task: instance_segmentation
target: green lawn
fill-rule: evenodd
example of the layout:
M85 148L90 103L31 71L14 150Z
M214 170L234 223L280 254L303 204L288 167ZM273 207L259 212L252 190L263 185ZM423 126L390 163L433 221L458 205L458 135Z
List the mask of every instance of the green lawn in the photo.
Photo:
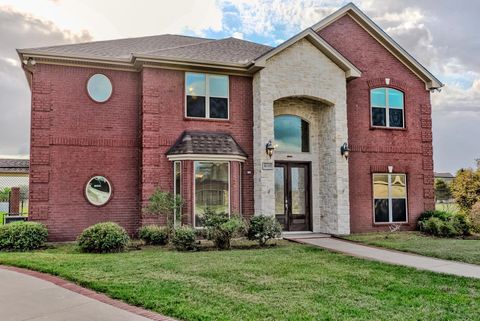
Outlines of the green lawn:
M461 261L469 263L480 264L480 240L468 239L451 239L426 236L418 232L400 232L390 233L387 232L383 233L354 234L346 237L348 240L357 241L367 244L372 245L430 256L444 259Z
M97 255L79 253L74 245L60 245L55 248L27 253L0 253L0 263L18 266L55 274L129 303L185 320L405 320L476 320L480 314L480 281L464 278L442 275L350 257L307 246L281 241L278 246L255 250L209 251L185 253L154 247L122 253Z

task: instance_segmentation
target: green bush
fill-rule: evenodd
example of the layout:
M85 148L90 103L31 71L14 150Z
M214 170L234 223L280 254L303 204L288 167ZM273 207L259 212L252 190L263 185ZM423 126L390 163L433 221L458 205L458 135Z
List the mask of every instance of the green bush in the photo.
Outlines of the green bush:
M156 225L148 225L140 228L138 232L139 238L143 240L146 244L151 245L164 245L168 243L169 235L167 227L163 227Z
M480 233L480 202L476 202L472 207L472 208L469 213L469 218L472 226L472 230L476 233Z
M174 233L172 239L172 243L177 250L182 251L191 251L197 249L196 242L196 231L194 228L187 226L182 226L174 229Z
M204 225L206 229L207 237L208 239L213 241L215 245L218 249L230 249L231 245L231 240L233 237L240 236L245 230L245 224L243 219L239 216L235 216L229 217L228 213L222 212L216 213L214 210L206 209L203 216L204 220Z
M259 242L260 246L265 246L268 240L280 237L282 230L282 226L274 216L267 216L262 215L258 216L255 216L251 218L248 226L247 235L248 240L254 240Z
M450 212L437 210L432 210L430 211L426 211L422 213L418 219L418 221L422 221L427 220L432 217L435 217L443 221L447 220L455 214Z
M39 248L43 246L47 239L48 233L47 228L42 224L34 222L16 222L0 226L0 250L13 251L27 251Z
M120 252L125 249L129 241L129 237L124 228L113 222L105 222L96 224L87 228L81 233L77 239L78 244L81 250L85 252L98 253Z
M459 214L455 214L447 212L439 211L429 211L422 213L418 221L418 229L426 234L442 237L452 237L465 236L470 234L471 226L466 216Z

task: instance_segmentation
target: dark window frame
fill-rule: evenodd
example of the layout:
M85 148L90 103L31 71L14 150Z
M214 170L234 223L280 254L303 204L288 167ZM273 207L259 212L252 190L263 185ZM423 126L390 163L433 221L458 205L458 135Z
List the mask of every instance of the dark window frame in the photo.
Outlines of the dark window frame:
M370 117L370 124L371 128L378 129L406 130L406 121L405 112L406 104L405 93L402 89L390 86L383 86L379 87L369 88L369 95ZM403 104L403 108L393 107L389 106L388 94L388 90L394 90L399 92L402 94ZM372 91L380 89L385 89L386 101L385 106L376 106L372 104ZM390 126L390 109L402 110L402 127L394 126ZM385 125L374 125L373 120L373 108L380 108L385 110Z
M230 121L230 79L229 75L221 74L214 74L194 72L190 72L186 71L184 78L184 115L186 119L203 120L226 121ZM187 78L189 74L205 75L205 96L200 95L196 96L188 95L187 90ZM214 96L210 95L209 81L209 77L213 76L221 76L226 77L227 83L227 96ZM205 99L204 106L205 116L188 116L188 96L195 97L202 97ZM227 118L211 117L211 113L210 111L211 107L210 98L226 99Z
M408 191L408 177L407 173L383 173L380 172L371 174L372 185L372 212L373 216L372 220L374 225L380 225L403 224L409 224L409 214ZM393 198L391 194L392 176L400 175L404 176L405 184L405 198ZM388 183L388 194L387 198L376 198L375 195L375 183L374 185L376 175L387 175ZM388 200L388 216L389 218L387 222L376 222L376 214L375 210L376 200ZM393 221L393 200L399 200L397 199L405 200L405 221Z

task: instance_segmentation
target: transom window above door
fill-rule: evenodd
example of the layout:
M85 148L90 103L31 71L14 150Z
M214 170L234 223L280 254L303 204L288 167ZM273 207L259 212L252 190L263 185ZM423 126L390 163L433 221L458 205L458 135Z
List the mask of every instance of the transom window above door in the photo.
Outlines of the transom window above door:
M298 116L292 115L279 115L274 117L274 134L275 144L277 145L276 150L282 152L309 152L309 123Z
M197 73L187 72L185 75L186 117L198 118L227 119L229 118L229 102L229 77L225 75L220 75Z
M376 127L397 128L404 128L404 95L401 91L391 88L375 88L370 91L372 126Z

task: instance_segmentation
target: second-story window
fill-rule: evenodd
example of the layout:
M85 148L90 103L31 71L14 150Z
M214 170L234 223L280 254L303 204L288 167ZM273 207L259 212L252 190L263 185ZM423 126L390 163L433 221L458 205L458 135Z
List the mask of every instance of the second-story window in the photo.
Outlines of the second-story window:
M391 88L378 88L370 90L371 110L372 120L371 124L375 127L400 128L404 128L404 95L401 91Z
M228 119L229 117L228 105L229 91L229 78L225 75L219 75L196 73L187 72L185 77L186 101L186 117L221 119Z

